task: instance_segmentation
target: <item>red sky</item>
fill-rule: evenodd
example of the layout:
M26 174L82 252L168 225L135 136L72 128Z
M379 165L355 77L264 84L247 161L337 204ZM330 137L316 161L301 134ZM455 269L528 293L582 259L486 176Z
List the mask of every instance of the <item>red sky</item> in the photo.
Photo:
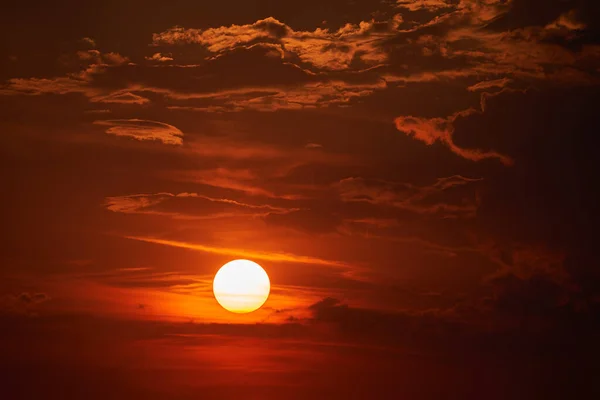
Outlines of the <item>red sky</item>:
M0 50L0 168L3 187L0 259L0 381L8 399L232 399L242 397L252 399L501 399L564 398L591 391L599 328L600 276L593 238L598 219L595 182L600 72L600 7L593 0L388 0L163 2L141 1L69 2L20 2L3 9ZM212 294L212 278L220 266L237 257L258 261L268 272L272 285L270 298L260 310L244 316L221 309Z

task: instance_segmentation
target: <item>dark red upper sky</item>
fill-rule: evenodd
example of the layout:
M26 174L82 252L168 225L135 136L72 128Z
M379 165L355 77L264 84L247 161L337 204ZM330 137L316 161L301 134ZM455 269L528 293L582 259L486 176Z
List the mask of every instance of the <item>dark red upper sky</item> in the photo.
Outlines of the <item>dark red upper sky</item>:
M0 260L0 381L8 399L380 399L492 399L579 398L591 390L599 329L600 277L594 238L598 220L595 191L600 71L600 7L595 0L524 0L140 1L100 1L18 2L2 10L0 57L0 168L3 188ZM222 309L212 295L212 278L220 266L237 257L257 261L268 271L273 288L266 305L254 313L238 316Z

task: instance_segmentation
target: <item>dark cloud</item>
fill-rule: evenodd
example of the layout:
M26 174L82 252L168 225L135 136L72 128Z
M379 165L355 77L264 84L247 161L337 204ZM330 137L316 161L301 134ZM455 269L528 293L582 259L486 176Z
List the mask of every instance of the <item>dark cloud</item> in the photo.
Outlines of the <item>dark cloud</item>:
M594 17L598 16L600 9L595 1L591 0L551 0L547 1L539 0L513 0L508 11L497 18L487 26L491 29L514 29L532 26L545 26L559 19L561 16L573 11L576 17L585 23L589 22L594 23L598 22Z
M381 345L391 348L402 348L407 345L424 354L436 354L441 357L455 352L469 354L474 351L496 354L512 347L524 352L533 354L552 345L552 341L561 342L576 351L580 351L577 344L571 342L571 328L585 326L592 332L598 328L594 314L574 308L564 299L564 288L540 276L534 276L526 280L519 279L514 276L505 276L494 282L495 288L494 297L482 299L476 306L457 303L454 307L445 309L432 309L419 312L388 312L352 307L333 298L326 298L310 306L312 317L310 324L324 328L324 332L341 340L352 341L366 345ZM574 327L563 327L567 320ZM446 345L442 346L440 341L445 341ZM480 320L487 321L482 326ZM478 315L474 321L472 315ZM592 336L586 335L586 341Z
M516 240L535 238L555 244L566 243L576 245L587 241L589 223L595 219L592 209L592 173L596 168L593 153L593 128L597 123L593 105L598 101L597 90L578 90L511 92L505 92L486 98L484 112L468 116L455 123L454 139L459 146L474 146L486 149L495 149L515 159L514 167L493 172L489 178L495 182L483 191L479 217L482 227L492 223L496 231L504 233ZM484 128L486 135L480 134Z
M23 292L18 294L7 294L0 297L0 314L8 313L11 314L34 314L37 310L38 306L46 302L51 299L46 293L40 292Z
M514 275L505 275L496 278L491 282L494 288L493 297L486 299L486 305L491 306L494 311L514 319L525 318L532 318L537 319L543 324L548 322L544 318L555 318L562 313L573 312L569 291L563 286L543 275L534 275L527 279L522 279Z
M360 178L346 178L337 184L341 199L346 202L365 202L384 207L393 207L416 213L438 215L443 218L473 217L476 213L477 203L474 190L470 188L465 190L463 186L473 186L482 179L474 178L468 178L457 175L450 177L437 179L437 182L429 186L418 186L408 183L400 183L372 180L367 180Z
M35 304L42 303L48 300L49 298L47 294L43 293L30 293L24 292L15 297L17 298L19 302L21 302L25 304Z

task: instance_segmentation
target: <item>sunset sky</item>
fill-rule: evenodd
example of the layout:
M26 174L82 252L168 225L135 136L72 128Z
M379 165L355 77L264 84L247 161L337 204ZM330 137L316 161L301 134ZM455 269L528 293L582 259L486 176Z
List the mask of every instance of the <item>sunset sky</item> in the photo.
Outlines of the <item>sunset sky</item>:
M597 136L600 131L600 2L593 0L438 0L82 1L17 1L2 10L0 53L0 177L2 181L0 271L0 399L267 399L594 399L600 354L600 265L598 258ZM233 314L218 305L211 282L219 267L235 258L257 261L269 274L272 292L263 307L249 314Z

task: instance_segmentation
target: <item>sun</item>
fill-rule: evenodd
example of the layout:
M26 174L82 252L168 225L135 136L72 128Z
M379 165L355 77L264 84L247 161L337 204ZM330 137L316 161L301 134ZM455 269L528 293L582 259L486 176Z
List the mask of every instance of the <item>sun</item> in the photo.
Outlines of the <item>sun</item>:
M250 313L260 308L266 301L270 292L270 281L268 276L264 269L258 264L249 260L238 259L229 262L222 266L215 276L213 283L213 292L216 299L221 306L227 310L236 313Z

